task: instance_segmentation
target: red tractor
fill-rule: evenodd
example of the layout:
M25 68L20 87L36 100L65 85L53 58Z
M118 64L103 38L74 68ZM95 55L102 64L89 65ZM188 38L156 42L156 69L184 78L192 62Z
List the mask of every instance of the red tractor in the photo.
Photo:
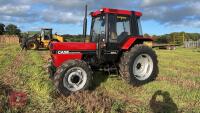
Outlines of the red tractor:
M91 13L92 18L91 27L90 37L89 41L81 42L73 42L53 43L50 45L51 57L49 69L50 77L52 78L57 89L61 94L67 95L73 92L88 89L91 85L93 78L92 73L97 69L107 71L111 71L115 70L119 71L121 76L125 80L129 83L137 86L149 82L153 80L157 77L158 71L158 65L157 56L151 47L147 46L152 43L152 39L143 37L141 29L140 18L143 14L141 12L124 10L105 8L99 10ZM84 27L83 32L84 38L86 38L87 20L85 15L84 23ZM87 14L87 6L86 8L86 16Z

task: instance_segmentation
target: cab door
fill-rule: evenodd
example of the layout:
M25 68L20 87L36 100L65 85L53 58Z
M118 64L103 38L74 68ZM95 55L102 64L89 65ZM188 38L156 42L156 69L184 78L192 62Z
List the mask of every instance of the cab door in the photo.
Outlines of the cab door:
M92 22L91 33L91 37L90 41L93 42L97 43L97 49L96 53L98 58L99 59L103 60L102 59L106 45L105 42L106 44L106 17L103 15L97 17L93 17Z
M125 41L126 41L127 38L131 36L131 30L130 26L131 24L131 20L129 16L125 15L109 14L108 17L108 36L107 41L108 39L107 47L106 51L107 51L106 53L110 61L114 61L118 59L118 55L120 51L122 43Z

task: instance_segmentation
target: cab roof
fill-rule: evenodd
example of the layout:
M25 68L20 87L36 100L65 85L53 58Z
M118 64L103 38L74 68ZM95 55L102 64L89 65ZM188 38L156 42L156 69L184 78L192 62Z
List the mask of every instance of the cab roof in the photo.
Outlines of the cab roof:
M98 15L107 13L114 14L129 15L135 14L135 15L139 17L142 16L142 13L137 11L132 11L126 10L116 9L106 8L102 8L102 9L92 12L91 11L91 16L94 17L98 16Z

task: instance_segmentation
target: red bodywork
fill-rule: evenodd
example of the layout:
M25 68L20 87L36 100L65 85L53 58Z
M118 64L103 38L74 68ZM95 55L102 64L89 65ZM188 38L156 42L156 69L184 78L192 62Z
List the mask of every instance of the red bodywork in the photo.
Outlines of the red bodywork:
M130 15L134 12L133 11L125 10L115 9L105 8L100 9L102 10L98 10L96 11L91 13L91 16L95 17L101 14L106 13L120 14L123 15ZM135 15L139 17L142 16L142 13L137 11L134 11Z
M64 54L51 54L52 59L53 63L53 64L55 67L59 67L64 62L71 59L79 59L81 60L83 55L82 52L87 51L96 51L97 49L97 45L96 43L92 43L76 42L66 42L62 43L58 42L59 43L55 42L51 44L51 46L50 50L53 51L67 51L70 53ZM134 36L136 37L131 37L129 38L122 44L121 49L124 50L129 50L130 47L137 41L152 41L152 38L144 38L140 36Z
M54 54L50 55L52 56L53 65L56 67L60 66L63 62L71 59L82 59L82 53L80 52L85 51L96 51L96 43L92 43L76 42L62 42L64 43L57 42L59 43L56 42L52 43L50 50L53 51L69 51L69 53L65 54Z
M130 47L137 41L143 41L141 42L146 41L153 41L153 39L151 38L145 38L142 36L136 36L128 38L124 44L122 45L121 49L124 50L129 50Z
M53 47L49 49L54 50L63 50L78 51L93 50L96 50L96 43L92 43L78 42L67 42L59 43L61 42L57 43L56 42L52 43L53 45Z

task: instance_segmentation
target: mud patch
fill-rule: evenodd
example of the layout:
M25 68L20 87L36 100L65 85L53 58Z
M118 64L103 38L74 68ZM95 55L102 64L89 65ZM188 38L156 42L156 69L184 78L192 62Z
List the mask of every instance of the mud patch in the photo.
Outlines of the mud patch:
M8 96L9 92L13 91L12 90L12 88L8 85L7 85L4 83L0 81L0 113L2 113L8 110L9 109L8 106Z

